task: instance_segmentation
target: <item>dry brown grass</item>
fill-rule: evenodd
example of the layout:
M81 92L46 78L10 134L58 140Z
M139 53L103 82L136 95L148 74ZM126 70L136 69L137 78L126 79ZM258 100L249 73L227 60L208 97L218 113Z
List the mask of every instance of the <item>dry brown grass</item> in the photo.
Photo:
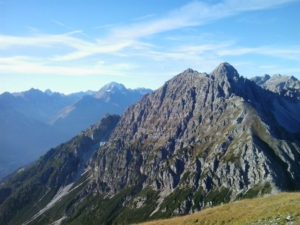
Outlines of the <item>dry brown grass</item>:
M300 193L282 193L280 194L254 199L249 199L235 202L203 210L201 212L186 216L172 218L165 220L160 220L143 223L143 225L251 225L280 225L287 224L300 225Z

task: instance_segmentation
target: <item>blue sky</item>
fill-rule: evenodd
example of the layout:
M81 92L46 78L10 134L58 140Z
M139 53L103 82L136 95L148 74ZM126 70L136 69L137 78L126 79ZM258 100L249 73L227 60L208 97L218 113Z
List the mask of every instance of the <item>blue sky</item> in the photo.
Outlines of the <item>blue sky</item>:
M96 90L108 82L115 81L122 83L131 88L142 87L157 88L170 78L188 68L192 68L202 72L210 72L221 62L226 61L235 66L241 75L248 77L258 75L278 73L300 77L300 0L226 0L222 1L210 0L205 1L163 0L140 1L134 0L119 1L107 0L38 0L0 0L0 93L7 91L22 91L32 87L44 90L49 88L53 90L68 93L83 90Z

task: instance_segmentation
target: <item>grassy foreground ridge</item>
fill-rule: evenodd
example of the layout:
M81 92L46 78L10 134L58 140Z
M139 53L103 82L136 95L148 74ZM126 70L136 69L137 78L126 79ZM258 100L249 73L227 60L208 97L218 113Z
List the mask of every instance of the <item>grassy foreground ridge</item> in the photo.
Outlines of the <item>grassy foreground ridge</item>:
M206 209L200 212L190 215L163 220L158 220L141 224L144 225L242 225L280 225L287 224L300 225L300 193L282 193L280 194L274 195L253 199L247 199L211 208Z

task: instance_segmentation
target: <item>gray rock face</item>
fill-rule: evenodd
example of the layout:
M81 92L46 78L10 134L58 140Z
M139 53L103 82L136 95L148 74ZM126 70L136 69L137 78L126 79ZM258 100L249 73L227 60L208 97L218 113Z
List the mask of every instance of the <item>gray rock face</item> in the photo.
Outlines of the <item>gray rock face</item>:
M99 192L110 196L114 196L126 187L137 186L149 187L161 193L161 198L165 201L169 195L180 189L191 190L191 199L185 199L189 204L184 203L175 209L174 214L181 212L186 213L192 209L204 207L199 202L195 202L195 193L200 193L204 200L212 193L219 195L226 193L227 199L235 199L253 192L257 194L281 190L300 189L299 163L300 155L299 135L300 127L299 119L293 120L293 129L285 125L282 118L300 114L299 104L266 91L247 79L242 78L232 66L227 63L223 63L210 74L201 74L192 70L185 71L166 83L163 87L144 98L125 113L107 145L102 148L93 164L94 175L93 176ZM288 104L290 108L283 112L283 106ZM210 204L220 203L215 198Z
M65 224L79 224L83 221L89 224L122 224L138 222L152 218L168 217L173 215L186 214L206 207L241 198L255 196L272 192L294 190L300 190L300 121L298 117L300 110L300 104L298 100L273 93L262 88L251 81L239 76L238 72L228 63L222 63L210 74L202 73L189 69L171 79L156 91L143 97L141 101L129 108L121 118L107 142L101 144L89 163L88 179L77 183L82 189L77 195L71 194L63 202L66 206L61 214L47 213L48 223L63 217ZM40 217L34 224L46 224Z

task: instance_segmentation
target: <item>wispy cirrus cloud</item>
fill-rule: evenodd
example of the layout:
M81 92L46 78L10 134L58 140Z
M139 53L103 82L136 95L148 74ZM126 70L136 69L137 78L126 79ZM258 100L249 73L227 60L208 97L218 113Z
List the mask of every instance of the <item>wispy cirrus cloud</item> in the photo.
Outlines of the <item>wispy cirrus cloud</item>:
M178 46L175 48L168 49L168 51L162 50L161 51L157 50L149 49L144 51L137 54L150 58L157 61L162 61L175 60L179 62L186 60L191 60L193 61L205 58L214 58L220 60L224 57L236 57L248 55L254 55L267 56L281 59L285 59L297 61L300 61L300 45L286 46L282 47L278 46L259 46L257 47L241 46L234 42L230 41L223 41L223 42L203 44L187 45Z
M129 64L122 64L110 63L100 64L90 63L85 66L76 65L77 61L84 60L94 56L97 59L106 61L104 57L120 57L116 59L130 58L135 61L142 57L156 61L170 60L173 62L179 62L188 60L202 62L209 61L213 62L222 60L222 57L252 54L274 56L292 59L295 60L299 59L299 47L291 46L288 48L280 48L273 46L260 46L256 47L240 46L233 42L224 41L219 43L214 42L182 46L176 48L172 47L160 48L159 43L152 42L151 37L167 32L190 27L198 27L225 18L246 12L258 10L265 10L280 6L296 0L225 0L218 3L212 4L196 1L191 2L177 9L170 11L163 16L149 15L134 21L130 24L119 26L117 25L107 26L106 33L100 37L88 38L82 34L82 30L59 34L35 34L31 36L22 36L0 35L0 56L2 51L7 51L12 49L16 52L14 57L6 57L4 54L0 60L0 73L18 73L22 74L26 73L37 74L59 74L69 76L77 76L101 74L108 74L118 75L122 73L130 73L134 68ZM30 55L30 51L21 54L17 52L19 47L32 47L47 53L38 60ZM71 29L61 21L51 21L58 25ZM50 50L60 48L59 53ZM19 57L23 55L26 57Z
M210 4L198 1L194 1L170 12L165 16L148 21L132 24L122 27L118 27L111 30L111 36L115 37L117 36L123 38L136 39L159 33L175 30L187 27L191 27L204 25L213 21L236 15L245 12L259 10L265 10L295 1L297 0L267 0L263 1L259 0L226 0L215 4Z
M118 52L135 45L145 37L165 32L179 29L187 27L201 26L210 22L239 14L244 12L258 10L264 10L273 8L296 0L267 0L263 1L257 0L227 0L214 4L210 4L198 1L194 1L170 12L165 16L158 18L154 18L154 15L146 16L142 22L137 22L123 26L110 28L106 37L88 41L74 36L82 31L74 31L69 33L54 35L39 35L24 37L0 35L0 49L10 48L16 46L31 46L50 47L56 45L63 45L67 47L71 47L72 51L65 56L55 57L55 59L64 60L76 60L96 54L108 54ZM66 26L63 22L55 20L52 21L61 26ZM148 16L149 20L145 20Z
M52 60L67 61L78 60L92 55L104 53L107 54L117 52L129 46L133 45L133 41L129 40L118 41L106 40L102 41L98 39L94 41L88 41L78 37L74 35L76 35L82 31L74 31L69 33L53 35L49 34L45 34L23 37L3 35L0 35L0 50L3 50L21 46L39 48L52 48L56 47L67 48L68 53L60 55L51 56L52 52L49 52L49 55Z
M234 56L251 55L249 54L257 55L261 55L273 57L278 58L300 61L300 45L295 45L293 46L284 46L286 47L270 46L250 47L243 47L231 46L230 48L224 49L220 49L215 53L219 56Z
M11 73L16 74L20 74L27 75L25 74L34 75L53 75L74 76L78 76L82 77L89 76L122 76L126 76L127 73L135 67L133 64L123 63L113 63L107 64L101 61L96 62L92 65L75 65L69 66L58 64L52 64L43 60L35 58L29 57L2 57L0 60L0 73L4 73L9 74Z
M69 47L76 49L81 49L86 47L91 46L91 43L82 39L78 38L77 38L73 35L75 35L81 32L82 31L72 31L72 32L60 34L42 34L30 36L20 36L4 35L0 35L0 50L12 48L21 46L38 47L52 47L58 45Z

